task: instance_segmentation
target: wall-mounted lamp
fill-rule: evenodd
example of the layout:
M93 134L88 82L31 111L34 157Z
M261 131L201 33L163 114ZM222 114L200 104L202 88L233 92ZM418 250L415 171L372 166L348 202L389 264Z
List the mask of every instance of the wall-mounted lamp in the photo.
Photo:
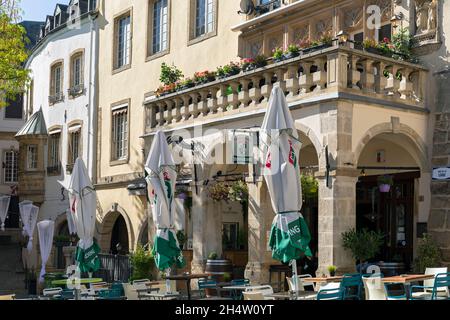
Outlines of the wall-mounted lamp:
M397 28L400 25L402 27L404 16L404 15L401 11L400 13L393 15L391 19L390 20L392 24L393 28Z
M343 30L342 30L337 34L337 38L339 42L340 43L341 43L345 44L349 39L349 34Z

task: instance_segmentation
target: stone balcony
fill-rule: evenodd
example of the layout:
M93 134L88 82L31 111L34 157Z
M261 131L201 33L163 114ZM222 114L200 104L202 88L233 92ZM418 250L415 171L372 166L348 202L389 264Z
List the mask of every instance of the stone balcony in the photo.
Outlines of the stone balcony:
M278 83L285 92L290 106L312 103L334 98L349 99L391 106L399 109L425 111L424 92L427 70L420 65L394 59L385 56L351 48L348 43L318 50L247 72L241 72L240 74L163 96L158 97L151 93L147 94L144 101L145 111L145 135L160 130L170 130L247 115L266 108L273 86Z

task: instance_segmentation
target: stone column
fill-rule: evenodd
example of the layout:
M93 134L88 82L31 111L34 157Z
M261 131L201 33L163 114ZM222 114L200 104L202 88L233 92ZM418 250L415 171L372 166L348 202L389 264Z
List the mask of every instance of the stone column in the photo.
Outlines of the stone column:
M271 256L271 251L268 250L268 233L274 218L274 214L272 209L270 197L265 183L262 177L258 177L255 183L251 182L248 183L249 193L248 224L248 263L245 272L245 277L253 283L258 283L260 284L269 282L269 265L275 263Z
M65 259L65 268L74 264L74 254L76 250L76 246L66 246L68 247L63 247L63 252Z
M197 193L194 184L192 190L193 203L191 217L192 217L193 233L193 258L191 266L192 273L203 273L204 271L206 255L206 250L204 232L206 217L206 206L205 208L206 198L202 186L197 186Z
M192 186L193 202L192 213L191 213L193 229L193 259L191 268L193 273L203 273L206 261L210 252L215 252L220 256L222 253L222 214L219 204L213 202L208 196L208 192L207 187L203 185L203 181L198 180L196 189L195 183L194 181ZM201 168L197 165L198 173L197 171L198 177L203 176L202 172L205 168Z
M318 229L319 233L318 246L318 253L319 265L317 275L328 274L327 267L331 265L337 266L338 273L355 272L355 262L350 253L342 248L342 233L356 227L356 184L359 173L355 168L356 164L353 164L352 141L353 104L346 102L321 104L321 131L324 141L324 146L328 146L330 171L329 183L327 187L326 174L326 155L324 149L319 158L319 172L315 175L319 180L319 210Z
M443 265L450 267L450 181L446 180L433 180L431 184L431 205L428 226L429 231L435 241L440 248L443 256ZM450 112L443 112L436 114L436 121L434 131L434 140L432 164L435 167L446 167L450 166Z
M337 266L338 273L355 272L355 262L350 252L345 250L342 246L342 233L356 227L356 186L357 178L349 176L334 176L330 178L330 187L326 187L326 177L319 177L319 193L318 246L318 251L319 267L317 271L317 275L328 274L327 267L331 265Z

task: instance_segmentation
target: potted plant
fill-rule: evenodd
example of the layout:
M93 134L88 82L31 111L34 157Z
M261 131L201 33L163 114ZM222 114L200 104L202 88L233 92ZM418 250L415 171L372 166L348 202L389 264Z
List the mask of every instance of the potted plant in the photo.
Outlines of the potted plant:
M283 56L283 49L280 47L276 47L278 48L273 49L273 58L274 62L278 62L282 61L284 57Z
M216 202L224 201L228 201L229 199L230 188L222 182L217 182L209 188L209 196Z
M217 260L218 258L218 254L215 252L210 252L208 256L208 260Z
M130 259L132 267L132 275L130 281L141 279L148 279L150 280L154 277L152 276L154 268L154 258L150 250L146 250L139 244L134 252L130 255Z
M378 50L378 46L376 41L373 39L369 38L365 38L362 43L363 49L368 52L376 54L380 54L380 51Z
M241 67L244 72L250 71L254 69L255 69L255 59L251 58L245 58L241 60Z
M214 72L207 71L203 71L201 72L196 72L194 75L194 80L196 84L203 84L214 81L216 78L216 73Z
M307 39L303 39L299 42L298 46L300 49L304 54L308 52L311 47L311 42L309 38Z
M261 68L266 66L267 64L267 57L264 55L259 55L254 58L254 64L256 68Z
M365 264L369 259L373 259L379 252L384 242L384 235L380 232L370 231L366 229L361 230L357 232L354 228L346 232L342 233L342 241L344 249L351 251L353 257L356 261L360 270L360 266Z
M330 277L334 277L336 274L337 267L333 265L332 265L327 268L327 269L329 273Z
M385 175L378 177L377 182L378 180L379 189L381 193L386 193L390 192L390 189L393 184L393 177L390 175Z
M429 234L424 234L420 240L419 238L419 243L417 249L417 257L414 262L413 266L414 272L420 273L424 273L427 267L435 267L433 268L441 267L442 261L442 253L439 248L437 244Z
M176 84L174 83L169 83L171 84L164 85L159 87L156 91L156 95L159 97L161 97L167 95L176 91Z
M294 44L290 44L287 49L285 53L284 54L284 59L290 59L296 57L300 55L300 50L299 46L298 46Z
M243 202L248 200L248 187L246 183L242 180L238 180L238 181L233 182L229 189L228 199L231 201L238 202Z
M160 79L161 83L167 86L167 85L174 84L178 81L182 79L183 75L182 71L180 70L175 66L169 66L165 63L162 63L161 68Z
M239 74L241 70L241 68L239 64L234 62L230 62L230 63L222 67L223 66L218 67L216 73L218 78L220 78L220 79L228 77Z
M188 89L194 87L195 85L195 81L190 78L185 78L185 79L181 81L181 86L182 90Z

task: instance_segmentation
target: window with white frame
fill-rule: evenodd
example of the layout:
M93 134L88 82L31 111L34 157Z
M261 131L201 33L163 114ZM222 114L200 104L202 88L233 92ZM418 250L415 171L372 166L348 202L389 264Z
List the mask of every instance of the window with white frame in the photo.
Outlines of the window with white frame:
M70 91L72 96L81 93L81 92L83 88L83 70L84 72L83 57L84 57L82 52L81 52L74 54L71 59L71 78L70 85L71 89Z
M56 171L59 169L60 163L60 144L61 132L57 131L49 135L48 157L48 166L52 171Z
M168 46L168 30L169 26L168 21L168 0L156 0L153 2L152 25L152 45L151 54L155 54L167 50Z
M69 144L68 151L68 165L74 165L76 161L76 159L80 156L81 152L81 125L74 125L69 128L68 140Z
M17 183L18 181L18 152L14 150L9 150L4 152L4 167L3 171L4 183Z
M113 136L112 143L112 160L126 160L128 156L128 105L122 105L112 108L112 132Z
M121 68L130 64L131 48L131 17L130 13L128 13L116 19L115 26L115 69Z
M38 146L36 145L28 145L27 148L27 169L30 170L36 170L38 167Z
M60 62L52 66L51 71L51 75L50 96L50 102L53 103L60 101L63 99L63 64L64 63Z
M209 33L214 31L215 15L214 0L196 0L195 3L196 4L195 9L195 38Z

